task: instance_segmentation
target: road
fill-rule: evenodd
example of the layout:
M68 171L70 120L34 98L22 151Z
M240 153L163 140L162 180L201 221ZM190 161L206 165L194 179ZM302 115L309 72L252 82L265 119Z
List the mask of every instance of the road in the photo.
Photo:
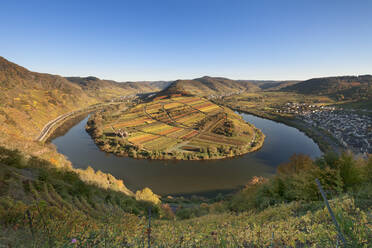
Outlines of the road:
M40 135L35 139L38 141L43 142L44 138L47 136L50 131L54 126L55 125L59 122L66 119L67 118L71 116L77 112L75 111L72 112L58 116L57 118L49 122L45 125L41 131Z
M87 107L87 108L74 111L61 115L47 123L42 129L38 137L35 139L36 141L45 142L45 140L48 136L51 130L52 131L55 126L56 125L71 117L79 113L83 113L91 111L111 104L116 104L114 103L110 103L108 104L99 104Z

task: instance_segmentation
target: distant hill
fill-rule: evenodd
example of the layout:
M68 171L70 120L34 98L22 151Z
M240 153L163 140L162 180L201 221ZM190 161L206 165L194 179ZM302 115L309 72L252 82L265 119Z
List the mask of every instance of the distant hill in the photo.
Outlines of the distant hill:
M285 87L280 90L284 91L291 91L304 94L322 95L326 95L340 100L344 99L361 100L366 100L372 98L372 75L364 75L360 76L347 76L335 77L315 78L308 80L300 82L296 84Z
M203 76L205 77L198 78L191 80L178 80L172 83L172 85L176 85L180 90L182 88L183 91L193 95L203 96L224 95L235 94L245 92L254 92L264 90L268 90L273 91L278 90L284 87L298 83L300 81L283 81L261 80L233 80L226 78L219 77L215 77Z
M191 80L177 80L172 84L183 89L184 91L194 95L203 96L219 95L223 95L235 93L260 91L260 87L249 81L239 80L233 80L225 78L217 77L210 77L206 76L204 77Z
M150 98L151 100L155 99L164 98L170 98L176 95L183 96L190 96L195 95L185 90L184 86L175 82L173 82L164 89L156 94L152 97Z
M269 80L261 81L253 80L251 82L258 86L261 90L272 91L280 90L281 89L288 86L293 85L301 81L267 81Z
M147 85L151 87L151 88L155 88L160 90L164 89L172 83L174 81L137 81L133 82L123 82L126 83L141 85Z
M66 77L66 79L73 83L78 85L91 97L101 100L108 100L120 96L130 95L134 94L143 93L157 92L163 89L171 83L165 81L147 82L118 82L110 80L103 80L96 77L89 76L91 77Z

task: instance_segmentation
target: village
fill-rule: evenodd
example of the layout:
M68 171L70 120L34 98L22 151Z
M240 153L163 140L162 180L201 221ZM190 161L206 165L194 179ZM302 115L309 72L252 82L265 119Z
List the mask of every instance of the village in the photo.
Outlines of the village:
M307 123L315 127L324 129L335 138L346 148L358 153L367 154L372 152L372 118L367 115L358 113L355 111L332 107L324 106L320 106L301 103L287 103L275 111L278 113L287 114L291 114L295 115Z

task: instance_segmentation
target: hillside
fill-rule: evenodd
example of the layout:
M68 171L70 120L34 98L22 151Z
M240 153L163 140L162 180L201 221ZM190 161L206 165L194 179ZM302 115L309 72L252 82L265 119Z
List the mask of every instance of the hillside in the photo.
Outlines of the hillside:
M195 79L191 80L178 80L173 83L182 88L186 91L194 95L202 96L221 95L231 94L235 93L248 92L258 91L261 89L253 83L248 81L238 80L231 80L226 78L212 77L205 76L205 77Z
M0 142L5 143L6 138L12 137L12 139L21 138L32 140L37 136L44 125L58 116L87 106L119 97L141 93L157 92L167 86L170 82L132 82L120 83L113 81L103 80L93 77L80 78L78 77L69 77L65 78L60 76L43 73L32 72L27 69L0 57L0 121L2 124L0 128Z
M296 84L285 87L280 90L284 91L291 91L303 94L324 95L330 96L339 100L367 100L372 98L372 75L362 75L360 76L347 76L335 77L315 78L300 82Z
M35 141L44 125L59 116L100 102L110 96L120 96L131 93L126 90L118 91L122 88L113 83L95 82L93 87L89 86L85 87L76 82L72 82L61 76L32 72L27 69L0 57L0 146L21 151L26 157L33 156L45 160L56 168L72 171L78 174L81 179L87 183L92 183L100 187L123 192L126 194L132 194L125 186L123 181L115 179L112 175L99 172L80 170L74 170L71 163L50 144ZM151 92L157 87L151 86L143 89ZM99 94L94 93L94 87L96 87Z
M66 79L75 84L80 86L89 96L102 101L110 100L117 97L129 95L134 95L140 93L145 93L156 92L161 90L168 86L169 82L164 81L146 82L118 82L110 80L102 80L98 78L90 76L91 77L66 77Z
M164 89L161 91L157 93L152 97L149 99L154 99L169 98L175 95L184 96L194 96L184 88L187 87L187 83L182 84L175 81L170 84Z
M112 228L107 228L107 223L120 227L122 235L129 236L136 230L137 215L146 215L148 207L153 204L140 200L138 191L136 196L124 186L122 181L118 182L110 175L88 169L84 172L80 170L58 169L50 162L34 157L25 157L19 152L6 149L0 146L0 248L9 242L13 243L12 247L65 247L62 243L70 243L72 238L92 232L95 228L96 232L105 226L107 230ZM17 222L19 227L21 216L28 216L27 222L31 230L22 233L23 238L17 238L13 235L22 228L8 228ZM157 206L153 206L153 212L156 216ZM24 235L28 236L26 241Z
M288 86L290 86L296 84L301 81L255 81L257 80L251 81L251 82L258 86L261 90L272 91L276 91Z
M258 92L263 90L268 91L276 91L281 89L285 87L293 85L300 81L283 81L261 80L233 80L225 78L217 77L211 77L205 76L205 77L193 79L194 80L176 80L173 84L192 94L202 96L222 96L234 94Z
M166 198L167 204L151 204L126 195L110 190L104 190L94 185L86 185L74 172L57 170L45 161L32 158L28 160L15 151L0 149L0 246L9 247L145 247L150 236L151 247L333 247L341 242L337 236L337 232L316 188L314 178L319 178L326 192L348 247L368 248L372 240L371 225L371 184L372 156L368 161L345 154L338 157L329 154L316 161L304 156L294 156L289 163L279 166L277 175L270 179L255 178L236 194L231 197L206 201ZM151 206L151 228L148 228L148 210ZM169 204L177 204L177 208L171 208Z
M24 137L28 139L33 139L47 122L61 114L96 103L98 101L88 96L81 87L68 81L64 78L59 76L41 73L32 72L22 67L8 61L0 57L0 121L2 124L0 128L1 137L6 134L18 137Z

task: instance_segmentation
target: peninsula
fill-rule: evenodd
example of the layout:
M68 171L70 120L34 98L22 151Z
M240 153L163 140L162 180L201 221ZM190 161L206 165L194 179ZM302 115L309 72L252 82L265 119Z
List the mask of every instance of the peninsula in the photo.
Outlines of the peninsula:
M117 105L96 113L90 117L86 129L92 136L100 149L121 156L127 156L135 158L158 159L195 160L220 159L240 155L258 150L263 145L264 135L261 131L243 120L241 116L230 109L213 103L204 98L190 94L175 84L173 84L159 93L129 108L126 104Z

